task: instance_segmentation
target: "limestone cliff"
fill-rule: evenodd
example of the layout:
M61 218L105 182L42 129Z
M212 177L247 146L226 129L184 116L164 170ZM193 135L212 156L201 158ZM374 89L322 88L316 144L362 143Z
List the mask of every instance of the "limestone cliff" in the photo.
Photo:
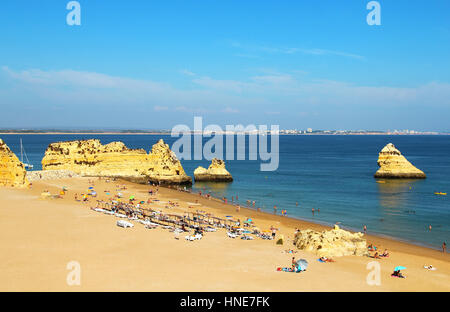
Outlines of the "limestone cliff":
M42 166L43 170L68 170L73 172L82 176L89 176L112 177L122 178L133 182L144 183L152 182L166 184L173 184L192 183L191 178L185 174L184 170L176 156L162 139L152 147L152 151L148 154L144 149L128 149L123 142L114 142L103 145L96 139L81 141L74 141L53 143L49 145L42 160Z
M0 139L0 186L24 187L30 185L26 177L26 171L23 165L18 158L9 148L4 142L4 141Z
M297 233L294 239L294 243L299 249L312 252L321 257L323 256L328 257L336 257L352 255L360 256L367 255L368 251L367 250L366 241L363 237L362 233L353 233L340 229L336 224L334 230L319 232L312 230L304 230Z
M392 143L389 143L383 148L379 154L378 163L380 167L378 171L374 175L375 178L397 178L414 179L418 179L427 178L424 172L418 169L410 163Z
M203 181L224 182L229 182L233 181L231 174L226 170L224 161L216 158L213 158L210 166L206 169L200 166L194 171L194 177L195 181Z

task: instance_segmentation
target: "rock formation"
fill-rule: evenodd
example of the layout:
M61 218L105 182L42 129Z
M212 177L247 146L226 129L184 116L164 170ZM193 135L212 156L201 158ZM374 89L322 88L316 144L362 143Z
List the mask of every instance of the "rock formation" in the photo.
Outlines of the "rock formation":
M30 185L26 177L26 171L24 165L20 162L18 158L9 148L4 142L4 141L0 139L0 186L24 187Z
M352 255L361 256L368 254L366 243L362 233L353 233L340 229L336 224L334 230L319 232L312 230L303 230L297 233L294 239L294 243L299 249L312 252L321 257L323 256L328 257L336 257Z
M68 170L82 176L122 178L133 182L142 183L180 184L187 183L192 183L191 178L185 174L180 162L166 143L161 138L152 148L151 152L147 154L144 149L129 149L121 142L114 142L103 145L96 139L81 141L73 141L53 143L49 145L42 160L42 166L43 170Z
M424 172L418 169L410 163L392 143L389 143L383 148L379 154L378 163L380 167L378 171L374 175L375 178L394 178L417 179L422 179L427 177Z
M32 182L35 181L44 180L48 180L65 179L75 177L79 177L79 175L71 171L67 170L43 170L39 171L28 171L26 176L28 180Z
M231 174L226 170L224 161L216 158L213 158L210 166L206 169L200 166L194 171L194 177L195 181L202 181L223 182L229 182L233 181Z

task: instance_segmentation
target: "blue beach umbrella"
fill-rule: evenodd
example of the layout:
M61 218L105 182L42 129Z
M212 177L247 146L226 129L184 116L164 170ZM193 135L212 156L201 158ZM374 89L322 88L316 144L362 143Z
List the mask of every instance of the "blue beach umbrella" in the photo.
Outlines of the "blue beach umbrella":
M298 268L303 271L304 269L305 271L308 266L308 264L307 260L303 259L299 259L296 263Z
M402 266L398 266L396 267L395 267L394 271L398 271L406 269L406 267Z

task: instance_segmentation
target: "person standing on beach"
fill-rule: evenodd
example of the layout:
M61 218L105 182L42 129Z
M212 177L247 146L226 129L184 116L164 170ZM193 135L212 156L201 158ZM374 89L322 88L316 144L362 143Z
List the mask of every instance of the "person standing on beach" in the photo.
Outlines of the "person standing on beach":
M274 210L274 214L278 213L277 212L277 208L275 204L273 210Z
M446 242L443 242L442 247L443 253L446 253Z
M272 226L271 225L272 237L274 239L275 239L276 233L276 229Z
M365 234L367 234L367 228L365 224L363 228Z

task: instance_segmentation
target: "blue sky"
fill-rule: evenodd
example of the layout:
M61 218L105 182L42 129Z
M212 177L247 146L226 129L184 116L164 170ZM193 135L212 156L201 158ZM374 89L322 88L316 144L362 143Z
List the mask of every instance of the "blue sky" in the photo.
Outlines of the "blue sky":
M0 9L0 90L1 128L61 127L74 128L120 128L167 129L179 123L192 125L194 116L204 116L204 123L231 124L279 124L281 128L314 129L371 129L375 130L404 129L450 131L450 2L446 0L381 0L381 26L369 26L366 22L368 0L253 1L215 0L153 1L81 0L81 26L67 26L66 20L68 0L3 0Z

